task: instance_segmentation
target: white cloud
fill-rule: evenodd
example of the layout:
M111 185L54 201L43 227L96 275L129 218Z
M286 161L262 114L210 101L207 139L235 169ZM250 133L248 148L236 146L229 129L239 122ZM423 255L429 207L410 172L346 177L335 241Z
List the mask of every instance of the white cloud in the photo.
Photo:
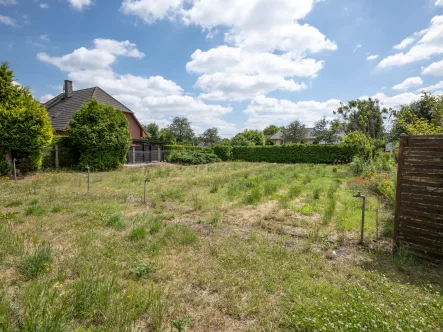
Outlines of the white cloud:
M168 17L174 15L174 11L178 10L182 7L183 0L123 0L121 8L122 12L128 15L132 15L137 16L147 23L151 24L158 20L160 20Z
M382 60L377 67L381 69L404 65L427 59L434 55L443 53L443 16L436 16L432 18L430 28L416 33L413 35L422 36L420 40L406 53L402 52L388 57Z
M403 82L392 87L392 89L397 90L405 90L423 85L423 80L420 78L422 77L412 77L404 80Z
M368 55L367 57L367 61L372 61L378 59L379 55Z
M398 44L393 47L395 49L399 50L407 48L410 45L415 42L415 38L413 37L407 37Z
M186 68L188 72L202 74L211 74L219 72L223 72L237 74L253 74L276 75L284 77L315 77L319 71L323 68L323 62L313 59L297 58L293 59L290 54L285 54L279 55L271 53L253 53L245 51L241 48L237 47L231 47L224 45L205 52L197 49L191 56L191 61L187 63Z
M443 90L443 81L441 81L437 83L436 84L425 87L418 90L418 92L425 91L429 91L433 92L441 90Z
M436 0L435 5L438 6L443 6L443 0Z
M44 53L37 53L37 59L44 62L50 63L56 66L62 70L67 72L71 71L87 69L92 70L105 68L111 65L116 59L114 55L109 53L105 51L95 49L91 50L82 47L75 50L71 53L60 57L52 57Z
M44 62L50 63L58 67L63 71L69 72L81 70L95 70L107 68L116 61L116 56L125 56L139 58L141 58L145 55L137 49L135 44L125 41L120 42L118 41L107 39L95 39L94 41L95 49L87 49L83 47L75 50L71 53L60 57L52 57L44 53L37 53L37 59Z
M294 102L287 100L282 100L274 98L268 98L262 95L260 95L251 101L244 113L248 115L249 117L245 124L249 127L262 129L271 123L279 125L284 125L297 119L308 126L313 126L315 122L323 117L332 117L334 112L340 105L340 101L333 99L324 102L314 101L304 101Z
M50 100L55 97L54 95L50 94L46 94L42 96L41 96L39 100L40 100L41 103L44 103Z
M432 64L427 67L422 69L422 74L425 75L439 76L443 76L443 60L440 60L442 61L432 63Z
M41 3L40 6L40 8L45 9L49 8L49 5L46 3Z
M361 44L357 44L353 50L354 53L362 47L362 45Z
M0 15L0 23L1 23L11 26L17 26L16 21L16 20L8 16Z
M421 95L418 93L407 92L409 93L404 93L397 95L391 96L387 96L383 93L378 93L370 98L377 99L382 103L384 107L389 108L398 109L401 105L405 105L409 104L414 101L419 100ZM368 97L369 96L365 96L360 98L361 99L367 99Z
M115 94L130 95L135 97L154 96L180 95L184 90L173 81L167 80L160 76L153 76L149 77L135 76L130 74L120 75L115 73L110 69L100 69L98 70L88 70L74 71L69 73L69 78L75 82L75 88L78 89L87 88L93 86L98 86L111 94Z
M15 0L0 0L0 5L16 5L17 3L17 1Z
M75 9L80 11L84 9L83 8L90 6L93 4L93 0L68 0L72 7Z
M304 83L297 83L292 80L286 79L280 76L274 75L234 75L223 73L203 74L196 82L195 87L202 89L205 93L201 94L200 98L211 100L234 100L238 101L253 98L260 94L265 94L274 90L297 91L308 88Z

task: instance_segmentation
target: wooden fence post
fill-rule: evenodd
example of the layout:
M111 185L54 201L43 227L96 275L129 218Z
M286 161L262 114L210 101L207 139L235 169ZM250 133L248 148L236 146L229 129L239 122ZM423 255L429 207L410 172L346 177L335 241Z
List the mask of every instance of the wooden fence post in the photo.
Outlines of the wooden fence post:
M135 152L135 148L136 147L132 146L132 163L135 164L136 159Z
M400 142L398 156L398 166L397 175L396 194L395 211L394 232L394 253L397 251L399 243L398 238L399 228L399 224L400 220L399 219L401 204L401 196L402 174L405 162L404 149L407 142L407 136L403 134L400 137Z
M58 171L59 167L59 155L58 146L56 143L55 148L55 167Z

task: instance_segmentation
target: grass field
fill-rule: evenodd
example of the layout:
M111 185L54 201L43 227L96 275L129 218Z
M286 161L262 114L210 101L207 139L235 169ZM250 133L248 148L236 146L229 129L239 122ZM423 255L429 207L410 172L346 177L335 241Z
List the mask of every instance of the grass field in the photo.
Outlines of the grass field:
M218 163L209 165L188 167L168 165L91 174L91 189L87 194L86 173L40 173L20 181L0 180L0 331L273 331L277 330L324 331L443 331L443 273L441 267L419 263L407 252L392 258L389 237L392 232L392 211L381 206L376 197L368 196L365 246L357 246L361 216L361 200L352 197L358 187L345 166L256 164L252 163ZM152 180L147 187L147 205L142 203L144 181L147 176ZM379 238L376 242L376 211L379 207Z

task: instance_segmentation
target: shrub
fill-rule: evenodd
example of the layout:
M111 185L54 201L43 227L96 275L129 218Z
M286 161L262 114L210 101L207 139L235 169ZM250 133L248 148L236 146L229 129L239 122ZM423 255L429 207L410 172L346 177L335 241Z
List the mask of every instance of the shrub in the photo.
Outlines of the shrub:
M121 166L125 163L128 149L131 143L131 139L128 127L128 122L122 111L113 108L113 107L98 103L94 98L88 103L84 104L82 108L74 114L68 129L73 144L78 150L80 154L79 167L83 169L88 166L97 171L102 171L115 169Z
M225 161L232 160L232 153L233 149L232 146L226 145L215 145L213 149L215 154L222 160Z
M347 134L343 139L342 144L347 147L351 148L355 150L359 157L363 158L365 161L373 157L376 148L375 141L363 133L358 131L354 131Z
M219 158L215 154L209 153L205 153L193 151L174 151L169 154L168 159L167 157L168 162L174 163L178 163L188 165L204 164L211 163L219 161Z
M351 161L356 151L354 146L336 145L308 145L299 144L295 145L275 146L233 146L233 160L239 160L253 162L291 163L323 163L327 164L336 163L347 163Z
M166 151L194 151L198 152L211 153L213 152L211 148L209 147L192 146L186 145L165 145L164 147Z
M34 253L28 256L23 259L19 266L19 272L28 280L36 277L45 272L50 270L51 264L53 260L51 247L48 245L43 245L38 247L37 247Z

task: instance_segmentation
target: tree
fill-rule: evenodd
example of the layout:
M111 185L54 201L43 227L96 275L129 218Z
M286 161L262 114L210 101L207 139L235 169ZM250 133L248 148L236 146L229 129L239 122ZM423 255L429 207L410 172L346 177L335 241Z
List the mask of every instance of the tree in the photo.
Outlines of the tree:
M350 100L346 106L343 102L336 112L333 113L342 116L342 123L344 131L347 133L354 131L358 131L364 133L365 135L374 139L380 139L384 136L383 115L388 113L388 109L384 108L382 109L378 100L369 98L368 100Z
M246 130L241 133L238 133L232 140L232 145L251 146L255 145L256 146L261 146L265 145L265 137L262 131L256 130Z
M335 126L334 126L327 121L325 117L315 123L313 133L314 138L315 136L314 144L324 143L327 144L333 144L339 141L339 138L338 133L339 129Z
M128 150L131 143L131 137L128 128L128 122L122 111L98 102L93 98L89 103L85 103L79 111L75 112L69 124L68 132L73 144L78 150L80 154L79 165L82 169L88 166L96 170L101 171L115 169L121 166L125 163Z
M169 143L175 144L176 143L176 139L174 134L167 128L162 128L159 132L159 140L166 142L171 142Z
M374 155L376 148L376 140L372 139L363 133L359 131L355 131L347 134L344 138L342 142L343 145L353 147L358 152L358 156L366 160L371 159Z
M5 161L0 163L4 165L0 171L0 173L6 173L12 166L12 157L13 153L23 158L29 170L37 170L41 165L41 155L42 149L51 143L53 135L50 119L45 108L40 106L40 103L34 99L30 91L26 88L13 83L13 71L9 69L9 63L3 62L0 66L0 153L4 155Z
M147 134L148 138L152 140L158 140L159 138L159 126L154 122L143 126L144 129Z
M218 129L214 127L215 128L210 128L206 130L205 131L201 136L201 139L206 143L211 145L216 143L220 141L221 139L218 135Z
M443 96L434 96L429 92L423 92L420 100L412 102L411 104L402 106L399 111L392 111L391 116L395 119L391 134L391 139L393 140L398 139L399 135L403 133L408 134L439 134L443 133Z
M194 136L194 132L191 127L191 124L187 118L183 117L174 117L172 122L171 125L169 125L168 129L172 132L175 137L177 142L179 143L183 143L187 140L191 140Z
M299 121L293 121L288 125L283 128L282 129L282 136L283 142L288 143L302 143L306 140L307 130L304 124L303 124Z
M272 136L280 131L280 128L275 125L270 125L263 130L263 134L266 136Z

